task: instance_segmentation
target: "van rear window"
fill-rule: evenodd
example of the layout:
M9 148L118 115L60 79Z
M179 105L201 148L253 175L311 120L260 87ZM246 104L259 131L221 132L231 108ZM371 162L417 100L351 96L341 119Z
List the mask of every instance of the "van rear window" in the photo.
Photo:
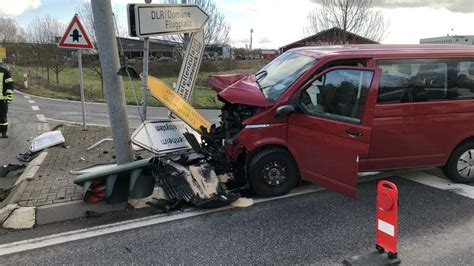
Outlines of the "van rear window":
M384 104L413 102L436 101L464 99L474 99L474 59L449 59L445 60L437 59L417 59L415 60L384 60L378 61L378 67L382 69L382 75L378 92L377 102Z

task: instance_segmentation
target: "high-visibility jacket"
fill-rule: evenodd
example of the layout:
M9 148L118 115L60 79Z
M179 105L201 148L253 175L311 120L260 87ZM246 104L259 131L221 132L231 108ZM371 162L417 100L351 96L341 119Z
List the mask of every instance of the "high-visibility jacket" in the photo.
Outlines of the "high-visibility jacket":
M10 102L12 101L14 86L13 80L10 73L8 69L1 67L0 68L0 100Z

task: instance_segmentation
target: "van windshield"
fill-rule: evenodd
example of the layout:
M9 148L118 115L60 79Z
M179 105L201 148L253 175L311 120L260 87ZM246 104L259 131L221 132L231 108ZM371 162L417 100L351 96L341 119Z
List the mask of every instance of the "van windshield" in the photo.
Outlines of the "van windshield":
M283 54L271 62L255 74L256 79L262 92L266 98L273 102L279 98L295 81L313 65L316 63L316 59L306 55L291 51Z

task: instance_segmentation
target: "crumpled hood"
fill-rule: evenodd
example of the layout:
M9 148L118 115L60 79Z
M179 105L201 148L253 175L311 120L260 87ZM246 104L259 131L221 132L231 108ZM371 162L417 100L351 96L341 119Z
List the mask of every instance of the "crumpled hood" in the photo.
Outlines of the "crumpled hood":
M220 97L233 104L242 104L254 106L265 107L271 106L273 103L268 100L263 94L260 89L257 83L254 75L250 74L232 74L228 75L211 75L208 79L213 89L217 92Z

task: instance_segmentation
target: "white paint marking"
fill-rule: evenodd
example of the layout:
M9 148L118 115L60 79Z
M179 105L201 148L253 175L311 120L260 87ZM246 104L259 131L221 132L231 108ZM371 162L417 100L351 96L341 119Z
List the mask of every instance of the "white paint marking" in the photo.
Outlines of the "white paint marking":
M37 114L36 116L39 121L42 122L46 122L46 117L42 114Z
M40 109L39 106L31 106L32 110L37 111L41 110Z
M462 196L474 199L474 186L467 185L463 184L453 183L445 179L441 178L435 176L420 172L415 172L413 173L408 173L403 175L402 177L406 178L413 181L432 187L443 190L455 193Z
M378 230L383 232L393 237L394 237L395 233L395 229L393 225L386 222L380 219L378 219Z
M26 99L30 99L31 97L27 95L22 96Z
M196 209L183 212L164 215L162 214L141 218L88 228L41 237L15 242L0 245L0 256L26 251L50 246L89 238L143 227L153 225L199 216L235 208L229 205L225 207L213 209L203 210ZM255 204L271 201L294 196L310 193L323 190L323 188L314 186L305 186L296 189L291 193L280 197L268 198L261 198L255 199Z
M37 128L38 134L42 134L42 133L50 131L50 127L49 123L39 123L41 124L37 124Z
M195 209L177 213L156 215L125 221L66 232L20 241L0 245L0 256L26 251L79 240L110 234L133 229L184 219L236 208L230 205L225 207L205 210ZM311 193L325 190L324 188L312 185L308 185L296 188L290 193L284 196L269 198L254 198L254 204L262 203ZM363 178L359 183L381 179L377 176L372 176Z
M33 104L35 104L35 101L33 100L28 100L28 103Z
M55 119L50 118L46 118L46 121L48 121L62 123L67 123L77 125L82 125L82 122L69 121L65 120ZM110 125L102 124L87 123L88 126L108 127L110 127Z

